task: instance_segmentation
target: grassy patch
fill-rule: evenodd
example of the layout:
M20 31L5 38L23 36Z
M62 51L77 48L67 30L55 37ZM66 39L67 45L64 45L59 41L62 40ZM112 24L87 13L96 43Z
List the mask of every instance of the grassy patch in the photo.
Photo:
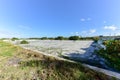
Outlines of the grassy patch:
M60 60L53 57L49 57L32 51L23 49L19 47L11 45L11 44L3 42L0 42L0 50L2 55L0 55L0 80L113 80L113 79L101 73L96 72L88 68L82 66L81 63L77 63L71 62L64 60ZM8 53L6 55L6 49ZM11 55L8 55L9 54Z
M0 41L0 56L5 56L3 57L10 56L12 56L17 50L19 48L8 43L3 43L5 42Z

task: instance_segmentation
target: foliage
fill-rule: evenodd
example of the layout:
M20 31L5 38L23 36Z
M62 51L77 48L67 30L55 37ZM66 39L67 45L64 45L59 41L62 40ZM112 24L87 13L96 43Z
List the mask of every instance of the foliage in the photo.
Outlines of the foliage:
M46 39L50 40L54 40L54 38L53 37L49 37Z
M42 38L27 38L29 39L33 40L31 39L39 40Z
M81 37L80 40L93 40L94 37Z
M104 41L103 45L104 44L106 46L106 50L102 49L100 49L97 53L108 61L109 61L110 65L109 63L108 65L120 71L120 66L119 68L120 64L120 41L118 40L107 40L109 41Z
M81 38L78 36L71 36L70 35L69 40L79 40Z
M103 43L106 47L107 48L106 51L108 54L119 53L120 53L120 40L112 40L108 41L104 41Z
M14 37L11 39L12 41L19 40L18 38Z
M45 37L42 37L41 40L47 40L49 38Z
M23 40L19 43L22 44L28 44L29 42L25 40Z
M0 38L0 40L9 40L9 38Z
M56 40L64 40L64 37L63 36L59 36L54 39Z
M98 37L93 37L94 42L96 42L101 38Z
M41 40L39 39L44 40L93 40L97 42L97 40L100 40L98 38L100 37L85 37L73 36L66 37L62 36L59 36L55 37L48 37L36 38L27 38L30 39Z

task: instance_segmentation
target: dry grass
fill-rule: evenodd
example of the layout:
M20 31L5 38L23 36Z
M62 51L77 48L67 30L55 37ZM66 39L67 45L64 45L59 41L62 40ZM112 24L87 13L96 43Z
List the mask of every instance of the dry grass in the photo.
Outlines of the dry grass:
M28 50L23 49L17 46L14 46L8 43L7 43L0 41L0 80L113 80L113 78L107 78L109 77L103 74L99 73L98 73L94 71L84 67L79 63L67 62L69 61L61 60L57 59L53 57L49 57L36 52L35 52Z

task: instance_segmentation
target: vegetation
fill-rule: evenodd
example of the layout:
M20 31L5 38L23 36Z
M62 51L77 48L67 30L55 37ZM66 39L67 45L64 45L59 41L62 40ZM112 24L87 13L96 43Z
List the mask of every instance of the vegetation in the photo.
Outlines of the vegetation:
M28 38L28 39L35 40L94 40L96 43L99 39L99 37L94 36L96 37L87 37L73 36L66 37L62 36L58 36L56 37L43 37L39 38L39 37ZM13 37L11 40L13 41L18 40L19 40L19 38ZM4 38L0 39L1 40L5 40L10 38ZM21 39L22 39L22 38L21 37Z
M97 53L108 61L109 61L109 64L108 65L120 71L120 40L108 40L110 41L106 41L103 43L106 47L106 50L102 49L100 49Z
M43 37L39 39L43 40L47 40L49 38L45 37Z
M23 40L19 43L22 44L28 44L29 42L25 40Z
M12 41L19 40L18 38L14 37L11 39Z
M64 40L64 37L63 36L59 36L54 39L56 40Z
M93 40L94 37L81 37L80 40Z
M28 50L23 49L17 46L14 46L8 43L7 43L0 41L0 80L112 80L115 78L110 78L107 76L101 73L96 72L88 68L84 67L79 63L72 62L65 60L61 60L57 59L54 57L50 57L43 55L39 53ZM11 55L8 55L9 54Z
M78 36L71 36L70 35L69 40L79 40L81 38Z
M98 37L93 37L94 42L96 42L101 38Z
M42 39L40 38L27 38L32 40L34 40L32 39L38 40Z
M69 36L69 37L64 37L64 36L57 36L57 37L41 37L41 38L29 38L29 39L35 39L35 40L96 40L96 38L99 38L99 37L79 37L79 36ZM97 40L98 40L98 39Z
M9 38L0 38L0 40L9 40Z

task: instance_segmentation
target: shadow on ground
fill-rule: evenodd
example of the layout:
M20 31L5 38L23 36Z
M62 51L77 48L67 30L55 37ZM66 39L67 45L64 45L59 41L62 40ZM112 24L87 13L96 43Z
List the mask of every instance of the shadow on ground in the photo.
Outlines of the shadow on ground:
M63 56L65 55L61 56L66 59L68 59L79 62L88 64L94 66L105 69L117 72L120 72L118 71L117 70L112 68L107 65L108 64L110 63L103 58L96 54L95 53L94 51L97 49L96 43L93 42L88 48L82 48L80 49L85 51L84 52L83 54L79 53L70 53L66 55L68 56Z
M78 53L69 53L65 56L61 56L68 59L74 60L80 62L78 61L85 63L98 66L99 65L100 66L99 62L97 62L93 59L97 57L98 56L92 56L97 54L94 53L94 51L96 47L95 44L97 44L93 42L88 48L83 48L79 49L84 51L84 53L76 52Z

